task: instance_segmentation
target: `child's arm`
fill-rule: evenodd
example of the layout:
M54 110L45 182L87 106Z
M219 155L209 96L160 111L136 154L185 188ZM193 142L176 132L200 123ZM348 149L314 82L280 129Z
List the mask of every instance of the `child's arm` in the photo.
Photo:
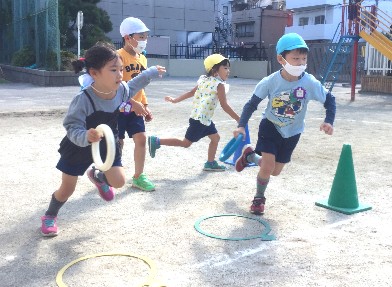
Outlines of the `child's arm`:
M223 110L231 117L238 122L240 118L237 113L233 110L229 104L228 104L226 95L225 90L224 84L219 84L217 88L217 93L220 104Z
M87 107L92 104L88 102L88 98L82 94L75 96L71 102L66 115L63 121L63 125L66 130L68 139L77 146L84 147L88 146L93 141L89 139L89 134L86 128L86 118L89 113Z
M165 73L166 71L165 67L159 66L154 66L147 69L134 78L127 82L130 92L130 97L132 97L140 90L144 88L150 83L153 78L157 78L162 76L161 75Z
M322 123L320 127L320 131L324 131L326 134L331 135L333 134L333 125L335 118L336 110L336 106L335 97L330 93L326 94L326 99L324 103L324 106L326 110L326 116L324 122L325 123Z
M245 127L248 123L248 122L254 111L256 111L259 103L263 100L255 95L253 95L249 101L244 105L239 122L238 127L238 128L233 131L234 137L236 137L240 134L242 134L245 141L246 132L245 134Z
M190 91L176 98L170 97L172 96L167 96L165 97L165 101L173 103L177 103L194 96L194 95L196 91L198 86L196 86Z

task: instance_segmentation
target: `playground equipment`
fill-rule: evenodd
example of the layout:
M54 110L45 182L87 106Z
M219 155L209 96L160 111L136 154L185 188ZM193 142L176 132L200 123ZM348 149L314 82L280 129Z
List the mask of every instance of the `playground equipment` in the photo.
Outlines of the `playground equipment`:
M365 40L382 54L390 60L392 60L392 17L387 14L374 5L370 6L363 6L357 3L355 7L356 8L355 19L347 22L349 6L345 4L342 8L342 22L339 23L331 42L331 46L327 49L323 64L321 66L319 74L322 83L330 92L339 78L342 68L348 57L352 55L352 64L351 68L352 72L351 87L351 100L354 101L355 97L356 72L358 61L358 42L360 38Z

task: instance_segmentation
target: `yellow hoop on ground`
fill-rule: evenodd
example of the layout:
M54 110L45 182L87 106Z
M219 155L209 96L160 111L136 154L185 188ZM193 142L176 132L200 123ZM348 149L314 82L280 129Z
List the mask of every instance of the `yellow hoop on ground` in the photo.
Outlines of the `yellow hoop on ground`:
M104 124L101 124L96 127L97 131L101 133L105 137L107 149L107 152L105 162L103 162L100 155L99 142L96 142L92 143L91 147L93 160L95 165L95 168L101 170L101 171L105 171L109 170L112 166L114 161L116 149L115 148L115 142L113 133L111 129L108 125Z
M96 254L85 256L75 260L64 266L58 273L56 277L56 282L59 287L68 287L62 280L63 275L68 268L77 263L81 261L93 258L101 257L106 256L123 256L135 258L139 259L145 262L150 268L150 272L148 277L145 283L140 287L167 287L159 283L156 279L157 273L157 269L155 263L150 259L146 257L132 254L128 253L100 253Z

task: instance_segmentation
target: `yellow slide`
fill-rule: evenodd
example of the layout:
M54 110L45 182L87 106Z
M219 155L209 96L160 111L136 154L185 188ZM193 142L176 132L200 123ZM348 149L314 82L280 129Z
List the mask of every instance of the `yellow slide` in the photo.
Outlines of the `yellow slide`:
M386 35L392 36L391 32L392 24L392 17L381 10L375 6L362 6L357 4L360 12L358 16L357 23L360 29L359 36L361 37L371 45L382 54L390 60L392 60L392 42Z
M382 54L390 60L392 60L392 41L386 37L386 36L379 32L375 30L373 32L369 33L368 33L364 30L362 30L359 34L360 38L361 37L370 44Z

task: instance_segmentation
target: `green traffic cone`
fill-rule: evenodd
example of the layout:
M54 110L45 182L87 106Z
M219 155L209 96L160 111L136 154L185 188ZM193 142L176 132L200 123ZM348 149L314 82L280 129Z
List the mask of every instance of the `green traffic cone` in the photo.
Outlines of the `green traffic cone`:
M339 212L346 214L352 214L368 210L370 210L371 206L359 204L357 192L355 175L352 155L351 146L345 143L343 146L338 165L328 200L322 200L315 203L316 205Z

